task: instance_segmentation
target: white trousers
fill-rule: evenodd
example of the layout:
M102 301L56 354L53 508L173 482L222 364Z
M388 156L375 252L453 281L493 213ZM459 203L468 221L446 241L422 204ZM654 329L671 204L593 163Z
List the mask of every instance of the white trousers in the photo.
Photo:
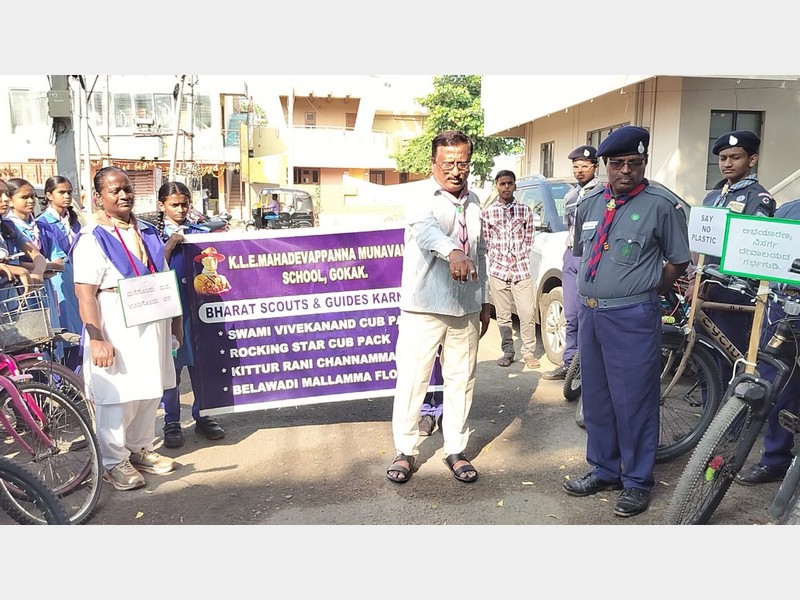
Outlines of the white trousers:
M401 311L396 349L397 376L392 417L392 431L396 452L408 455L418 456L420 411L428 388L438 347L442 344L441 363L443 379L443 408L442 429L445 455L461 453L467 446L469 435L467 420L471 408L476 374L480 321L478 312L459 317Z
M129 457L131 453L143 450L152 450L154 446L156 415L161 398L157 398L106 405L95 404L96 414L96 432L101 452L103 465L106 469L110 469Z

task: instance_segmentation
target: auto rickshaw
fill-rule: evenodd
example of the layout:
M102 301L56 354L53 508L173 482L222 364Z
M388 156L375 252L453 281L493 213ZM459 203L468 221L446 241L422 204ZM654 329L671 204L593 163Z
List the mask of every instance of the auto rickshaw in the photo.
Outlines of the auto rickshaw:
M304 190L289 188L262 188L259 193L258 199L252 210L252 219L245 224L245 229L249 231L259 229L271 229L313 227L315 223L312 196Z

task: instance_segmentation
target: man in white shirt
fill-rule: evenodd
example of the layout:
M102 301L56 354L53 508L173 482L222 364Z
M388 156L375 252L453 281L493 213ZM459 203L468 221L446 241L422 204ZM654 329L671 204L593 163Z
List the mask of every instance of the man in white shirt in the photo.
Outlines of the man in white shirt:
M418 453L420 411L428 388L431 373L440 344L442 348L440 359L444 382L442 431L444 440L445 461L454 477L461 482L470 483L477 479L478 473L463 453L469 439L467 420L471 407L476 375L478 340L488 329L490 318L486 266L486 250L481 229L481 207L477 195L468 190L467 180L472 152L472 141L460 131L444 131L432 140L432 176L429 194L407 208L405 241L396 357L397 375L392 418L392 432L397 455L387 470L387 478L394 483L406 483L413 473Z

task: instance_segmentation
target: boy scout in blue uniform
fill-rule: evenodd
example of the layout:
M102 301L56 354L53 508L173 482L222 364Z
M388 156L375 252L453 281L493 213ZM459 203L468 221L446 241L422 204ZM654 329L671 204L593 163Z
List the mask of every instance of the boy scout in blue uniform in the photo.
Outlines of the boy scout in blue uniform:
M578 333L585 426L587 437L586 459L593 469L582 478L564 482L563 489L570 496L587 496L601 491L623 489L613 511L618 516L629 517L643 512L649 505L659 433L661 318L660 294L671 288L690 262L687 222L677 198L665 190L650 186L644 174L648 156L649 133L641 127L625 126L613 132L598 147L597 156L602 157L607 169L609 184L588 196L578 205L572 253L581 257L577 280L579 302L578 313Z
M758 152L761 140L755 133L745 130L735 130L727 133L719 137L712 146L712 154L719 156L719 170L724 177L705 198L703 202L704 206L724 207L733 213L774 217L776 202L769 192L761 185L751 173L758 162ZM753 314L711 309L707 311L710 317L731 342L744 354L747 350ZM708 291L708 297L711 301L734 304L750 304L750 299L735 291L726 289L720 286L711 286ZM732 369L727 361L717 358L725 386L732 379ZM720 264L720 257L706 256L705 264Z
M576 282L579 259L572 252L575 214L578 204L598 186L602 187L597 176L599 169L595 146L583 145L574 149L567 157L573 162L573 174L577 181L576 185L568 191L564 198L564 220L567 227L567 237L562 269L562 284L564 311L566 321L565 346L562 357L562 364L552 371L543 373L542 378L546 380L564 380L578 345L577 338L578 324L577 320L578 300L576 289Z

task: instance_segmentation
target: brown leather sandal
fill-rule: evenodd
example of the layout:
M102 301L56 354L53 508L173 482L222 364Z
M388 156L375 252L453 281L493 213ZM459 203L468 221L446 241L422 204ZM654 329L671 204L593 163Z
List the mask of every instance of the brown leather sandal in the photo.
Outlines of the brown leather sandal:
M415 465L416 457L399 453L394 459L387 471L387 478L392 482L400 484L407 482L411 477ZM408 463L409 467L407 468L399 464L402 460ZM403 478L397 476L397 474L403 475Z

